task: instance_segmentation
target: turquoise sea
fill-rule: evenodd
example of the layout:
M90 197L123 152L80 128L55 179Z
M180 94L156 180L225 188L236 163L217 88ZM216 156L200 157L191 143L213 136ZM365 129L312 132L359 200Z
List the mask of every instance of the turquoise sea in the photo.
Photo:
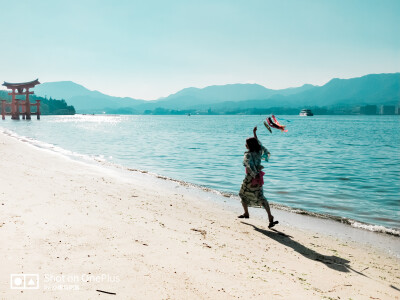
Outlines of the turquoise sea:
M400 227L400 116L317 116L311 117L289 116L277 116L282 124L287 125L288 133L275 130L270 134L262 123L266 116L257 115L247 116L140 116L110 115L76 115L72 116L42 116L41 121L13 121L9 119L0 122L0 129L17 135L21 138L25 137L41 142L42 146L80 156L93 157L134 169L144 170L171 178L188 182L218 191L237 195L244 176L244 169L242 162L246 138L252 136L252 128L258 124L258 137L271 153L270 162L265 163L265 194L270 202L282 205L293 210L300 209L305 213L316 213L334 218L338 217L358 221L365 229L383 226L399 233Z

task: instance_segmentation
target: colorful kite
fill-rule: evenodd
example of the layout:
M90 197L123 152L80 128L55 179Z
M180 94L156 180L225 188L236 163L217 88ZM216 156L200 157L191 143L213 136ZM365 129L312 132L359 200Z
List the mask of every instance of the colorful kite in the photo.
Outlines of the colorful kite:
M284 132L286 132L289 130L286 130L284 125L279 124L279 123L275 117L274 115L271 115L271 117L269 117L268 116L267 121L270 127L272 127L276 129L278 129ZM272 117L272 120L271 118Z

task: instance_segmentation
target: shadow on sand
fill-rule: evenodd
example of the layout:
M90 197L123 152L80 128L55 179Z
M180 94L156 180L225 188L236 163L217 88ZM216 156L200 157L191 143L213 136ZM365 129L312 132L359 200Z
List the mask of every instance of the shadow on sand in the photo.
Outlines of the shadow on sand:
M367 276L353 269L349 265L350 261L333 255L329 256L324 255L317 252L316 251L305 246L292 239L293 237L274 229L266 230L245 222L240 222L246 225L253 227L255 231L259 232L268 237L292 249L307 258L316 261L320 262L324 264L328 267L337 271L344 272L348 272L352 271L363 276L367 277Z

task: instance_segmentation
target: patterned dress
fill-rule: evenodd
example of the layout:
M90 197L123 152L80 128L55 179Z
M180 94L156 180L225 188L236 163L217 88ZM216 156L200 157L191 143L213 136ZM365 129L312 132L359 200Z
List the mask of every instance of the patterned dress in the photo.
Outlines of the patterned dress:
M252 181L264 167L260 164L262 159L268 161L268 154L270 154L266 148L259 142L261 146L261 151L255 152L245 151L244 156L243 164L246 169L246 175L243 181L239 194L242 202L248 206L255 207L261 207L264 203L268 203L266 198L263 193L263 186L259 184L254 184Z

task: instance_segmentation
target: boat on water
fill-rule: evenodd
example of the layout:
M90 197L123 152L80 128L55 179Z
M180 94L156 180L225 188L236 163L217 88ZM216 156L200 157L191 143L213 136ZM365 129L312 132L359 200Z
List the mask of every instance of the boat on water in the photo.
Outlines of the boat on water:
M301 116L313 116L313 114L311 110L309 109L302 109L299 114Z

